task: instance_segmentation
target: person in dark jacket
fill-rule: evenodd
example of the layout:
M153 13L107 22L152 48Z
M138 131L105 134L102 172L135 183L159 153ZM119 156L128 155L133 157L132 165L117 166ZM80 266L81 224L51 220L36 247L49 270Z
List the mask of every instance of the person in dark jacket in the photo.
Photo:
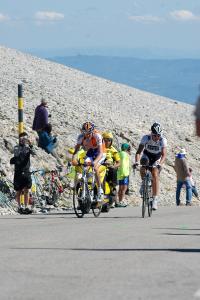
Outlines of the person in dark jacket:
M29 194L29 190L31 187L32 183L30 171L30 156L35 154L34 150L33 152L33 147L28 137L27 133L24 132L19 135L19 145L15 146L14 149L14 157L11 158L10 163L14 165L14 188L16 192L16 198L18 205L18 210L21 214L23 211L23 209L20 202L20 197L23 193L24 195L25 213L29 212L28 206Z
M48 117L49 117L47 109L47 101L43 98L42 97L41 104L36 107L35 111L35 115L34 117L32 129L38 133L42 130L44 129L44 128L48 123Z

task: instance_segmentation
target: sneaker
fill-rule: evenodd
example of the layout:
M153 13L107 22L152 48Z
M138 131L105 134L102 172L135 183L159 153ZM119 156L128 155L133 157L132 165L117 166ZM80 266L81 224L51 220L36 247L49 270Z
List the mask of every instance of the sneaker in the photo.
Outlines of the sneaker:
M190 202L186 202L186 206L192 206L192 203Z
M22 207L19 207L17 212L20 214L23 214L24 210Z
M115 204L115 207L126 207L127 205L127 203L123 202L119 202Z
M153 199L152 204L152 208L153 210L157 210L158 209L157 204L157 199Z
M104 196L104 192L102 188L99 188L98 191L97 198L97 202L101 202L102 201Z
M27 207L25 208L23 213L26 214L32 214L32 210L31 210Z
M115 208L115 202L111 204L110 208Z

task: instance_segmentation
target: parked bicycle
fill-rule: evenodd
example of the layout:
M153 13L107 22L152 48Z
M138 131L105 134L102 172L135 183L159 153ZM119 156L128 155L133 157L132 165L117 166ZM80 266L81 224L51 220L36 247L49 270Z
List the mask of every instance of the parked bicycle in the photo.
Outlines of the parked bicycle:
M60 173L62 170L61 168L57 168L57 169L45 172L45 188L44 186L46 199L47 204L52 205L56 205L60 195L63 191L63 186L62 186Z
M17 211L17 204L15 200L15 193L13 184L7 177L4 171L0 170L0 206L4 208L6 208L11 211Z
M46 198L44 186L44 177L45 171L42 169L38 169L30 172L32 180L32 184L31 191L29 197L29 205L30 203L33 209L35 207L42 208L46 205Z
M73 205L75 213L78 218L82 218L84 215L89 213L90 209L92 209L93 214L96 218L100 215L102 208L102 203L97 201L97 189L95 183L95 178L94 167L86 163L80 163L80 162L76 165L82 168L82 173L77 173L75 179L74 189L73 194Z

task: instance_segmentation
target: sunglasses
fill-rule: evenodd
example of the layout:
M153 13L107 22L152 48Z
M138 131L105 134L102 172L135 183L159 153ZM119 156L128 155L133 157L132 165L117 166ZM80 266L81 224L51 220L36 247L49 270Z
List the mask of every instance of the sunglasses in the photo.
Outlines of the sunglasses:
M112 142L112 139L105 138L104 141Z
M158 134L152 134L152 136L156 137L160 137L162 135Z

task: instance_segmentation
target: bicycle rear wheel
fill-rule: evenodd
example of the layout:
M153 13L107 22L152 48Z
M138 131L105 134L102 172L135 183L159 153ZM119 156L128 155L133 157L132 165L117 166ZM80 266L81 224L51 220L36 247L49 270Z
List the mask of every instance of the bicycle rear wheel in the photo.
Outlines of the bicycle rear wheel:
M151 198L148 198L148 216L151 217L152 213L152 203Z
M144 218L145 217L146 207L146 193L144 190L143 195L142 208L142 217Z
M75 213L78 218L82 218L84 215L84 210L82 204L82 198L81 200L82 194L82 185L79 181L79 183L77 183L73 190L73 205L74 211Z

